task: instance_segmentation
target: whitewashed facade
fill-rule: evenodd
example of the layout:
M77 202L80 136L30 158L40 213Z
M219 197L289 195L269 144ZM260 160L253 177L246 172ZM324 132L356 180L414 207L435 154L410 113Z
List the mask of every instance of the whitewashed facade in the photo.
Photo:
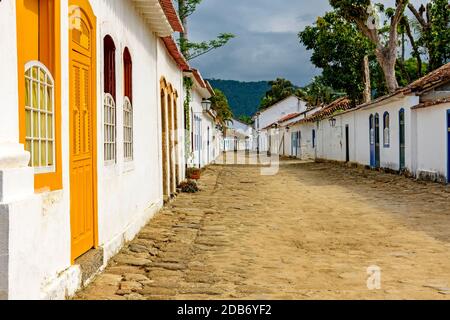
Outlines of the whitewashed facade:
M226 152L235 151L248 151L253 150L254 140L254 131L252 126L235 119L234 119L229 122L227 129L227 135L224 140L221 146L221 150Z
M48 121L47 133L54 129L53 166L46 168L52 174L60 173L60 183L46 185L39 170L29 166L30 152L24 150L24 140L32 139L22 131L28 126L23 119L23 70L31 63L22 57L23 41L16 27L30 27L16 24L22 13L40 18L41 12L24 6L23 1L3 0L0 4L0 28L5 31L0 36L0 69L5 76L0 78L0 91L2 96L0 124L0 299L62 299L74 294L92 274L83 274L79 258L86 258L88 253L99 258L97 271L101 270L126 241L132 240L138 232L176 191L176 185L185 178L185 127L183 73L189 67L179 53L171 37L173 32L183 30L170 0L146 0L136 1L84 0L44 1L42 5L51 4L54 16L54 37L56 45L50 49L55 59L53 75L47 69L48 79L53 78L52 87L53 101L45 104L54 108L48 115L56 118L52 125ZM86 203L74 193L83 187L74 182L74 164L79 136L85 137L80 143L89 155L93 172L87 183L87 193L92 195L92 206L86 209L92 220L88 226L87 247L92 250L74 252L74 219L75 203ZM202 155L202 165L216 156L218 147L211 146L210 153ZM205 127L215 128L213 116L203 115ZM216 135L216 131L200 132L205 143ZM106 56L106 36L112 40L110 60ZM76 127L77 136L73 132L73 118L83 122L86 126ZM78 87L86 89L79 106ZM78 118L74 105L81 108L83 117ZM84 79L75 73L75 67L83 71ZM39 8L40 0L34 0L33 5ZM42 61L35 61L35 65L45 66ZM114 95L109 93L113 82ZM111 61L116 63L112 70Z
M294 95L292 95L264 110L258 113L253 117L254 123L253 150L261 152L270 152L276 154L282 151L280 148L280 136L276 127L278 127L278 122L287 116L294 114L300 114L307 111L307 107L306 103Z
M285 130L287 126L291 132L301 132L300 153L291 151L290 155L305 159L321 159L361 164L366 166L404 172L417 178L441 182L450 182L450 64L448 64L390 95L382 97L369 103L352 108L344 106L333 109L331 105L325 107L315 115L308 116L301 120L285 124L280 130ZM309 136L305 140L305 133Z
M217 126L216 115L215 111L211 109L206 110L202 104L205 100L209 100L213 96L214 92L209 83L203 79L201 75L196 69L191 70L193 71L185 72L185 76L189 77L193 81L193 86L191 90L191 98L189 115L190 127L190 153L187 155L188 159L188 166L193 167L202 168L214 162L218 156L220 149L221 133Z

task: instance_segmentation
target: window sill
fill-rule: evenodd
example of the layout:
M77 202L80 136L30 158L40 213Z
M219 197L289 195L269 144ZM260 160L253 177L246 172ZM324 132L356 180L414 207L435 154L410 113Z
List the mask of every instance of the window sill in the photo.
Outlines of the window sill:
M131 160L129 161L125 161L123 165L123 173L127 173L135 170L135 165L133 161Z

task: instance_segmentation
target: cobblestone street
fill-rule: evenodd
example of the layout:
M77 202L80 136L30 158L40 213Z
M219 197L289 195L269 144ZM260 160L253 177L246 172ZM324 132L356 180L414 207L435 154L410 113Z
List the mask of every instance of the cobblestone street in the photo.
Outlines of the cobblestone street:
M423 299L450 299L450 190L448 186L413 181L399 176L360 169L351 169L332 164L283 161L278 176L261 176L258 166L211 166L204 172L200 182L201 192L193 195L183 194L165 208L144 228L136 239L127 245L110 263L104 272L95 279L93 283L77 295L76 299ZM374 265L381 268L381 290L367 289L367 268Z

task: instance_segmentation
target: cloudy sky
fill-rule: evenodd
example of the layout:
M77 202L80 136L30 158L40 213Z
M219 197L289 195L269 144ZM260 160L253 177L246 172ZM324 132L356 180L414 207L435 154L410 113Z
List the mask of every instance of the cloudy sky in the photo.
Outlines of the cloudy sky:
M203 0L194 14L190 17L189 30L191 40L196 41L209 40L215 38L218 34L226 32L234 33L237 37L230 42L227 46L192 61L193 66L199 68L206 78L226 79L246 81L271 80L277 77L283 77L289 79L298 85L306 85L313 76L321 73L310 62L310 53L300 45L297 34L306 26L316 21L317 17L322 15L330 8L327 0ZM395 0L386 0L386 4L391 4ZM422 0L414 0L415 4Z

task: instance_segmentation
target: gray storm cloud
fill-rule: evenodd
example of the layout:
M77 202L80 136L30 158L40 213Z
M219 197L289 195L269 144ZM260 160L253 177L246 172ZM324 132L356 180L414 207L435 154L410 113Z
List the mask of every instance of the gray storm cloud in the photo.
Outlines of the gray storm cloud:
M236 34L237 38L232 40L229 45L192 61L193 66L200 69L206 78L230 79L245 81L270 80L279 77L287 78L299 85L306 85L313 77L321 72L310 63L310 54L299 42L297 35L304 27L311 24L320 16L330 9L328 0L204 0L190 19L189 26L190 38L194 41L200 41L212 39L222 32L230 32ZM386 5L391 5L395 0L386 0ZM413 0L416 4L423 1Z

